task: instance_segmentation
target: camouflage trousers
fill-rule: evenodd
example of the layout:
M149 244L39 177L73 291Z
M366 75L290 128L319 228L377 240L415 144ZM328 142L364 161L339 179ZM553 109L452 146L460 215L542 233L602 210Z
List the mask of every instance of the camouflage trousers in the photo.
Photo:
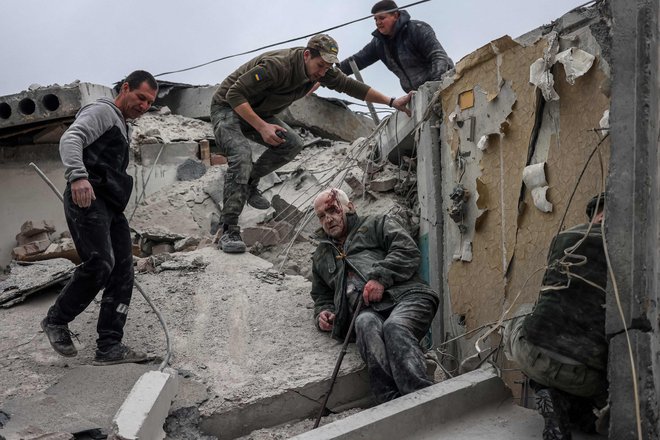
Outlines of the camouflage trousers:
M361 311L355 322L356 342L362 358L367 366L371 388L378 402L382 403L426 387L435 383L428 377L424 355L419 342L428 332L437 308L433 299L418 295L408 295L400 300L393 308L387 311L377 311L371 308L367 308Z
M526 316L521 316L508 322L504 331L504 344L505 354L508 359L517 363L525 375L537 383L547 387L554 388L575 396L592 398L596 401L602 401L607 392L608 386L606 372L591 368L586 365L545 349L538 347L527 340L522 333L522 326Z
M279 119L275 117L263 118L266 122L284 127L287 131L285 142L277 147L270 146L263 141L260 134L249 125L229 107L217 105L211 105L211 120L214 130L215 139L220 151L227 159L228 167L224 182L223 199L221 222L225 224L236 225L249 195L251 186L256 187L260 178L276 170L294 159L303 148L303 141L291 128ZM258 151L260 146L266 147L266 151L253 163L252 159L253 150Z

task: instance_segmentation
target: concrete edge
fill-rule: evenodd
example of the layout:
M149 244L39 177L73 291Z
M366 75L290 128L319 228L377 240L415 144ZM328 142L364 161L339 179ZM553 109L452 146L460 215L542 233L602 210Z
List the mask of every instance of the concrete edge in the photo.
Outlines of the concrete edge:
M445 381L351 416L292 438L299 440L370 438L376 438L381 435L386 436L381 438L396 438L396 435L388 437L387 433L394 434L397 426L406 426L411 435L416 428L407 419L419 417L421 412L428 416L429 426L424 427L417 423L417 432L428 431L434 423L441 424L445 420L450 420L494 401L500 401L510 397L510 392L493 368L474 371Z
M113 419L113 432L119 439L161 439L165 437L163 426L171 405L177 393L178 384L176 375L157 371L149 371L141 376L134 385L125 401L124 401Z

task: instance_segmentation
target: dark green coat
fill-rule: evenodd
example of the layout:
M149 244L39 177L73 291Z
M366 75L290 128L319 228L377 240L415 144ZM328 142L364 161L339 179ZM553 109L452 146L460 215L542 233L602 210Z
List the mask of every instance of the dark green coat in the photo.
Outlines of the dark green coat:
M315 321L318 327L318 316L321 311L327 310L336 313L332 337L343 340L350 323L351 315L344 292L346 280L347 265L351 266L358 275L363 277L365 281L376 280L386 287L382 302L370 304L376 310L384 310L393 306L405 295L417 294L431 296L438 304L439 300L438 294L422 281L417 274L420 264L421 254L414 240L398 222L389 216L372 216L360 218L355 214L348 214L348 235L341 254L337 244L320 231L320 243L312 258L312 272L313 276L311 296L315 304Z

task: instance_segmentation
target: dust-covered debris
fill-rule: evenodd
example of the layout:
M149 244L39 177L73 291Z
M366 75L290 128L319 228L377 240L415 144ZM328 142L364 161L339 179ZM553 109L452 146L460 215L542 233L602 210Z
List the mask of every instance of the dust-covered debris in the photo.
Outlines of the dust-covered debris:
M141 144L162 143L168 143L186 141L196 141L204 139L213 139L213 131L210 123L196 119L168 113L169 109L165 107L158 112L150 112L145 114L135 121L132 133L132 140L131 145L136 146Z
M76 266L69 260L61 258L54 259L31 263L12 261L9 267L10 273L8 277L0 282L0 306L6 308L23 301L28 296L49 287L67 280L70 278Z

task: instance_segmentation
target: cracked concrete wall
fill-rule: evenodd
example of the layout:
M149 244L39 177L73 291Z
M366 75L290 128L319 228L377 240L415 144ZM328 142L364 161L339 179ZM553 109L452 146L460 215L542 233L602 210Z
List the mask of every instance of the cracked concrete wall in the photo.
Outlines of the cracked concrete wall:
M445 314L446 336L455 336L498 320L508 307L514 314L519 306L533 304L537 298L549 244L557 230L579 175L589 156L600 140L600 132L594 131L609 106L609 66L588 26L602 19L589 13L572 18L570 32L559 31L553 47L552 33L527 39L523 44L504 36L469 55L458 63L454 80L443 83L442 99L443 115L441 141L443 145L442 180L444 204L451 206L450 195L458 183L462 183L469 194L461 225L445 218L445 270L447 274ZM548 51L561 51L571 47L579 48L597 57L592 67L572 85L567 82L562 64L552 66L555 89L560 98L540 106L537 100L542 98L530 82L530 66ZM598 157L594 157L587 167L566 216L564 228L585 221L584 207L591 196L599 191L602 180ZM553 205L553 212L545 213L535 207L529 191L523 186L522 175L525 165L546 162L547 197ZM472 339L457 346L455 354L461 359L475 351ZM609 139L600 148L606 173L609 160ZM540 121L536 142L532 142L536 121ZM488 343L497 344L500 337L493 337ZM516 377L510 376L507 380L511 386Z
M611 407L610 438L623 439L643 438L656 439L660 437L660 424L658 416L658 394L660 390L660 351L658 309L658 299L660 283L660 231L658 195L660 191L660 157L658 153L660 137L660 57L658 45L660 10L657 0L611 0L613 23L612 52L612 143L617 146L612 153L612 163L608 183L609 203L607 207L606 238L619 291L608 285L606 329L610 342L609 370ZM638 426L633 391L633 377L638 387L640 406ZM632 372L628 354L629 348L635 361L636 377ZM619 295L622 311L618 309L615 293ZM629 344L624 329L628 330L630 338Z

